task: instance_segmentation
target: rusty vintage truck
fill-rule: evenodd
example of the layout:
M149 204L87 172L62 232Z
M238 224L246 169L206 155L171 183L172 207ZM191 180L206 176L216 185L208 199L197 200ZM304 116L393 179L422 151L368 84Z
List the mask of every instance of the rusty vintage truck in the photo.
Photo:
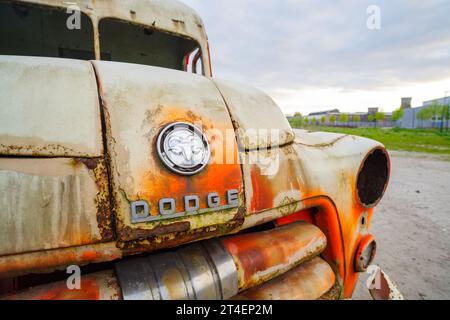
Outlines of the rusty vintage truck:
M174 0L75 0L71 2L48 0L2 1L0 6L0 294L6 299L350 299L360 273L366 271L375 256L376 242L368 230L374 210L386 190L390 173L389 156L384 146L373 140L347 135L292 130L284 115L270 97L254 88L212 77L208 40L202 20L192 9ZM373 288L374 296L392 298L388 279L379 271L381 285ZM80 271L79 286L69 286L67 269Z

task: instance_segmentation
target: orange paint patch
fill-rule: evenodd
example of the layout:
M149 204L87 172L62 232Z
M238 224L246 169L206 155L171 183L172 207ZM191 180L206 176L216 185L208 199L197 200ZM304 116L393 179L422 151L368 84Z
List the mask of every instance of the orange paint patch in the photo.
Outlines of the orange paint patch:
M300 211L278 219L275 222L277 226L281 226L293 223L299 221L304 221L311 224L315 225L315 222L313 209L307 209Z

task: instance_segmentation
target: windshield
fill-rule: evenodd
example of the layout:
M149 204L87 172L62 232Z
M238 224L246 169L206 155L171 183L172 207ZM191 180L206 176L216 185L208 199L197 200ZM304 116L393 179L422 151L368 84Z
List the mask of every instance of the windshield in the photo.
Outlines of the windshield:
M192 40L146 27L131 24L127 22L114 19L102 19L99 24L100 36L100 45L102 55L107 56L113 61L128 62L162 67L180 70L186 70L186 59L189 59L190 54L198 48L197 43Z
M66 11L61 9L40 7L29 5L5 3L0 3L0 54L5 55L16 55L73 58L76 59L89 60L95 58L93 36L93 30L91 20L84 14L80 14L81 28L69 30L66 25L67 16Z
M69 58L85 60L91 60L95 59L94 29L90 17L80 12L80 21L79 28L69 28L68 20L73 13L63 8L40 6L29 4L2 2L0 6L0 54ZM197 42L188 38L147 27L116 19L105 18L99 21L99 37L100 59L105 60L141 64L188 71L203 74L203 67L201 61L201 51Z

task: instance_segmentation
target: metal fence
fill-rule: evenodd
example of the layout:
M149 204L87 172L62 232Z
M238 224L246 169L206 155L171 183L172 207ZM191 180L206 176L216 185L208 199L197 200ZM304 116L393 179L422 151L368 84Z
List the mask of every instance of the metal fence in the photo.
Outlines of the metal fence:
M317 123L317 125L324 126L334 127L338 127L363 128L388 128L395 127L397 122L389 121L365 122L355 122L349 121L349 122L321 123Z

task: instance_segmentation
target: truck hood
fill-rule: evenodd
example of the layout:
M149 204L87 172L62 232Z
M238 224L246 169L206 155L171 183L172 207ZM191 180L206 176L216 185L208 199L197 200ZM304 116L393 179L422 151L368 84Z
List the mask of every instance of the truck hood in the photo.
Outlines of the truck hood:
M237 145L233 125L224 100L212 81L205 77L167 69L133 64L98 61L93 61L98 83L104 114L106 143L110 161L112 187L115 203L117 233L120 240L126 242L139 238L153 238L145 245L156 246L158 241L173 245L195 238L216 235L218 231L234 228L243 222L243 215L238 210L243 204L243 188L241 170L238 158ZM158 151L159 137L163 130L174 123L185 123L192 124L201 131L209 142L211 153L209 164L201 171L193 175L180 174L164 164ZM199 200L196 210L188 212L185 202L192 197ZM237 192L238 204L231 207L227 199L229 191ZM220 198L220 203L212 209L208 202L208 198L212 193ZM167 206L168 214L163 214L159 204L162 199Z

